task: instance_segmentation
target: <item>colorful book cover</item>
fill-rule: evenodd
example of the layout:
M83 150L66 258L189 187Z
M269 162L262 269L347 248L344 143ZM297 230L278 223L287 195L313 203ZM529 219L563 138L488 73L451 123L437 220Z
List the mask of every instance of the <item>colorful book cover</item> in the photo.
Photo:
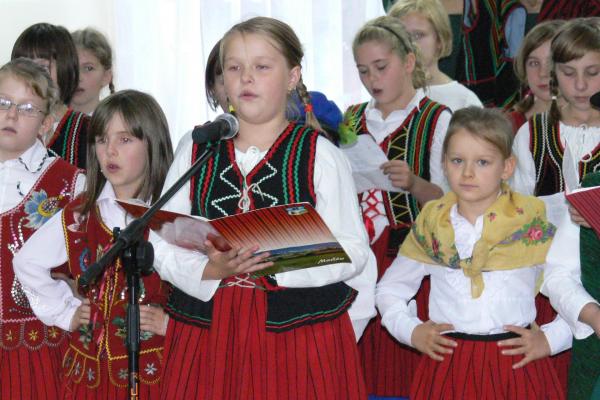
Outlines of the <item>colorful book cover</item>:
M273 261L275 265L254 274L259 276L330 264L351 262L349 257L314 208L308 203L295 203L256 210L212 220L208 220L200 217L170 212L162 210L156 213L149 226L168 242L185 248L204 251L204 243L208 237L223 252L233 247L242 247L255 242L260 247L256 254L269 251L268 261ZM119 204L133 216L140 217L148 207L137 203L118 200Z

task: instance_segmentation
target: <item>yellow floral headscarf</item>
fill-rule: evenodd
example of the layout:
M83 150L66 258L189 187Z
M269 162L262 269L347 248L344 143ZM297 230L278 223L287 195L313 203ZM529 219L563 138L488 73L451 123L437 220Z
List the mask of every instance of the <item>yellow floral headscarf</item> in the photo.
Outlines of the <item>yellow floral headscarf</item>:
M456 195L450 192L440 199L428 202L420 213L411 230L400 249L400 254L420 262L463 270L464 274L471 279L471 292L473 298L477 298L482 294L484 287L482 271L507 270L532 266L538 264L543 264L556 228L546 220L544 203L535 197L521 195L511 191L507 185L503 185L501 194L493 204L484 212L484 224L481 238L474 246L472 256L467 259L460 259L454 243L454 232L450 218L450 210L457 201Z

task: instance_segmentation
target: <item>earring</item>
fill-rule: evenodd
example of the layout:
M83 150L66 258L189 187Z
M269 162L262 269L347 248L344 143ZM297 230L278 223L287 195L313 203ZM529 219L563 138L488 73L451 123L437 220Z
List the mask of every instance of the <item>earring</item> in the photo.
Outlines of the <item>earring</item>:
M235 113L235 109L233 105L229 103L228 106L228 112L231 114Z

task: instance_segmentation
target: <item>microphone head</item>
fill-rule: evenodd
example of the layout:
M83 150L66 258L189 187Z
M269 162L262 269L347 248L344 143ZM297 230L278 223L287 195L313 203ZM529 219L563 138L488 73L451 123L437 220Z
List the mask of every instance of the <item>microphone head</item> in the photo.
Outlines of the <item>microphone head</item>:
M596 93L590 97L590 102L593 107L600 109L600 92L598 92Z
M237 118L233 115L228 113L225 113L218 116L215 121L221 121L226 122L227 128L222 131L222 136L220 137L224 140L234 138L238 134L239 130L239 122Z

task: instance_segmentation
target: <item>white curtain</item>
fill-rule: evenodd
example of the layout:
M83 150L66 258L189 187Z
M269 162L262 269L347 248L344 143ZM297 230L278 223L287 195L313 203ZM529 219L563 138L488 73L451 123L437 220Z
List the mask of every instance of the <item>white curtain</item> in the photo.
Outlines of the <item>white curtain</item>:
M303 77L308 89L321 91L337 104L343 112L348 105L367 100L368 95L361 85L352 55L351 44L356 31L368 20L384 14L381 0L135 0L113 0L114 24L112 28L115 54L116 80L117 88L133 88L149 92L158 100L167 115L174 144L190 129L214 117L205 99L204 76L204 66L211 48L233 24L255 16L268 16L277 18L291 25L300 39L304 48Z

